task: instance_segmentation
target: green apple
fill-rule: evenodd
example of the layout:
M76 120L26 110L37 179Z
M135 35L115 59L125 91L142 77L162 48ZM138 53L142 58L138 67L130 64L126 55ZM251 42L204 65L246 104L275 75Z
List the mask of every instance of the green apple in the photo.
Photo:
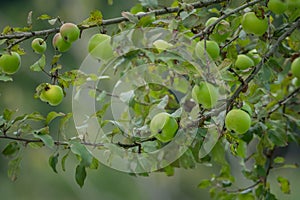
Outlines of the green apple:
M45 39L39 38L34 38L36 39L32 40L31 46L34 51L39 54L41 54L45 52L47 47L47 45L45 41L43 40Z
M287 5L283 0L269 0L268 4L267 5L270 10L274 13L276 14L280 14L284 13L287 9L288 6Z
M247 132L249 129L251 125L251 119L248 113L240 109L232 109L232 110L228 112L225 118L225 125L228 130L231 130L239 134L243 134Z
M164 40L158 39L160 40L156 40L153 44L154 47L160 52L164 51L172 47L173 45L169 43Z
M211 57L212 60L216 60L219 57L220 53L220 49L217 43L214 41L207 40L206 43L206 50L207 54ZM204 40L198 41L195 47L195 51L196 55L197 56L202 59L205 59L204 52Z
M238 55L235 63L235 67L239 69L244 70L254 66L254 62L251 58L246 55L242 54L241 54L239 55Z
M53 38L52 43L54 48L60 52L64 52L68 51L71 47L71 43L65 41L61 35L60 33L56 33Z
M223 20L220 21L215 27L213 31L210 35L209 37L210 39L215 41L219 43L223 42L227 39L230 34L230 25L227 21ZM206 21L205 26L208 26L215 22L218 18L216 17L211 17Z
M56 106L60 104L62 102L64 95L63 91L61 87L57 85L46 84L45 89L41 91L40 95L40 99L45 102L47 102L52 106Z
M111 38L109 35L103 34L94 34L90 39L88 43L88 50L89 52L94 58L102 60L108 60L113 57L113 51L110 41L111 43Z
M208 109L214 107L217 102L219 94L218 89L213 85L207 82L202 82L198 85L195 85L192 90L192 97L197 103L202 105L203 108Z
M300 78L300 57L297 58L293 61L291 65L291 69L292 73L295 77Z
M296 77L292 80L292 84L296 87L300 87L300 79Z
M258 53L256 49L253 49L247 53L247 57L248 55L253 61L256 66L261 60L262 59Z
M261 19L260 19L256 16L254 12L248 12L243 15L241 23L242 25L243 30L247 33L251 33L259 36L263 35L267 30L268 26L268 22L267 18Z
M64 24L60 27L60 33L62 37L66 42L71 43L75 41L79 38L80 34L80 29L77 27L78 26L72 23L66 23Z
M169 114L165 112L163 112L154 116L150 123L150 129L152 136L153 134L155 138L162 142L167 142L171 141L178 129L178 124L175 118L173 117Z
M1 68L3 72L7 74L12 74L16 73L19 69L21 64L21 59L19 54L15 52L11 52L10 54L8 53L4 53L0 58L0 70Z

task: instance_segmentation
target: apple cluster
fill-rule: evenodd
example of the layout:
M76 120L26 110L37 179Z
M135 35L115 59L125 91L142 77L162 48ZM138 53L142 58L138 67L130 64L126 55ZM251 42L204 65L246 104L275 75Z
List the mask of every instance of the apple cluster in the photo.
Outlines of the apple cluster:
M60 31L54 35L52 42L53 47L58 51L61 52L65 52L69 50L73 42L77 40L79 38L80 34L80 30L77 25L76 25L72 23L65 23L60 27Z

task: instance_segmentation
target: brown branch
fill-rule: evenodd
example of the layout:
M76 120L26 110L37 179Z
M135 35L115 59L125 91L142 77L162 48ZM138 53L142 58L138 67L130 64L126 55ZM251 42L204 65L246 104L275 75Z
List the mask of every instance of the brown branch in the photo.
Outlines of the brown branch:
M296 28L300 26L300 18L296 20L287 31L280 36L269 50L262 59L255 67L251 74L244 80L244 84L242 84L238 87L234 93L228 101L227 106L227 111L230 110L232 105L234 101L244 89L246 84L247 86L255 77L262 68L265 62L273 55L277 48L283 40L293 32Z
M278 102L273 108L273 109L269 111L268 116L269 116L274 112L280 108L280 107L284 105L294 97L298 94L299 94L300 90L300 87L298 87L298 88L293 91L293 92L283 99Z
M23 142L26 144L33 143L43 143L43 141L39 139L33 139L17 137L14 137L6 135L0 135L0 139L5 139L12 140L16 141ZM83 144L89 146L97 147L104 146L102 143L93 143L82 141L81 144ZM71 145L68 142L64 141L54 141L54 144L57 146L66 146Z
M261 181L258 181L252 185L248 186L249 187L242 188L235 190L224 190L228 193L239 193L249 190L251 190L261 183Z
M197 37L202 37L207 34L211 33L216 25L226 18L248 7L256 4L262 1L263 0L254 0L256 1L248 2L246 3L241 6L234 9L226 14L225 14L220 17L210 25L208 26L203 30L199 33L193 36L192 39L199 38Z
M24 38L28 39L32 37L39 36L43 36L59 32L59 27L58 27L50 29L42 30L27 32L19 32L12 34L0 35L0 40L5 39L19 39ZM152 15L158 16L166 14L179 12L182 8L180 7L167 7L169 8L159 9L147 12L134 15L135 16L139 19L145 16ZM80 26L79 24L79 28L82 30L91 28L99 26L117 24L126 21L128 21L128 19L124 17L116 17L118 18L106 19L108 20L103 20L102 23L89 26ZM220 3L227 1L228 0L212 0L214 1L203 2L199 2L188 4L188 6L190 6L194 8L201 8Z

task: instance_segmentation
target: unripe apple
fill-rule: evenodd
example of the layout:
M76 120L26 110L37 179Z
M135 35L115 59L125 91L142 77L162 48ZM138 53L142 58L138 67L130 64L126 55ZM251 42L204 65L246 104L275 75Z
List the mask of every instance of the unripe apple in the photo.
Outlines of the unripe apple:
M153 44L154 47L160 52L164 51L172 47L173 45L169 43L164 40L158 39L160 40L156 40Z
M192 90L192 97L197 103L202 105L203 108L208 109L214 107L218 99L219 93L217 88L213 85L207 82L202 82L198 85L195 85Z
M41 54L45 52L47 47L47 45L45 41L43 40L45 39L40 38L36 38L32 41L31 46L32 48L36 53Z
M251 33L259 36L263 35L267 30L268 26L268 22L267 18L261 19L260 19L256 16L254 12L248 12L243 15L241 23L242 25L243 30L247 33Z
M251 119L248 113L242 110L238 109L232 109L232 110L228 112L225 118L225 125L228 130L231 130L239 134L243 134L247 132L249 129L251 125Z
M206 51L208 55L209 56L214 60L215 60L219 57L220 53L220 49L218 45L215 41L212 41L206 40ZM196 44L195 49L196 56L197 56L202 59L205 59L204 52L204 40L201 40Z
M107 60L113 57L113 51L110 41L111 43L111 38L109 35L103 34L94 34L90 39L88 43L88 50L89 52L94 58L102 60Z
M287 7L287 3L286 3L282 0L269 0L268 5L267 5L270 10L274 13L276 14L280 14L284 13L287 9L288 5Z
M300 79L300 57L297 58L292 62L291 67L292 74L296 77Z
M261 60L262 59L258 53L256 49L253 49L247 53L247 57L248 56L253 60L255 65L257 65Z
M300 87L300 79L296 77L292 80L292 84L296 87Z
M72 23L66 23L64 24L60 27L60 33L63 39L69 43L71 43L75 41L79 38L80 34L80 29L77 27L78 26Z
M63 91L61 87L57 85L46 84L45 88L44 89L40 94L40 99L45 102L47 102L52 106L56 106L60 104L62 102L64 95Z
M238 55L238 56L235 63L235 67L239 69L244 70L254 66L254 63L252 59L246 55L242 54Z
M173 117L169 114L165 112L163 112L154 116L150 123L150 130L152 135L157 139L162 142L167 142L171 141L178 129L178 124L175 118Z
M54 48L60 52L65 52L69 50L71 46L71 43L66 42L62 37L60 33L56 33L53 38L52 43Z
M19 54L15 52L11 52L11 54L7 53L3 54L0 58L0 70L1 68L3 72L7 74L12 74L16 73L19 69L21 64L21 59Z
M230 25L227 21L223 20L217 24L214 29L212 33L211 33L209 37L210 39L215 41L219 43L223 42L227 39L230 34ZM215 22L218 18L216 17L211 17L206 21L205 26L208 26Z

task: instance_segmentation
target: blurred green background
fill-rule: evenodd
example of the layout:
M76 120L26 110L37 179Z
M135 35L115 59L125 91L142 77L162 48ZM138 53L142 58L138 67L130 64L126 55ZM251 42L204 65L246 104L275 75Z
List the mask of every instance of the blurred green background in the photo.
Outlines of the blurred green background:
M55 174L48 165L48 158L51 152L45 148L37 150L26 148L23 154L19 178L13 183L7 176L7 167L8 159L0 155L0 199L36 200L59 199L69 200L103 199L116 200L120 199L137 200L141 199L148 200L156 199L171 200L182 199L186 200L193 199L209 199L208 191L197 188L198 183L205 178L210 178L211 173L218 173L218 166L212 167L199 164L194 170L176 169L174 177L168 177L162 173L154 173L147 177L136 177L110 169L100 164L99 170L89 170L87 179L82 189L77 185L74 177L76 158L68 158L67 163L67 171L63 172L58 165L59 173ZM33 11L34 26L35 30L51 26L45 21L36 21L36 18L42 14L47 14L54 17L58 16L64 21L78 23L87 18L91 10L97 9L101 10L105 19L120 16L121 11L127 11L138 1L115 0L113 5L108 5L106 0L30 0L24 1L17 0L1 1L0 14L0 30L7 25L25 27L28 12ZM18 114L29 113L37 110L44 114L54 109L39 100L33 100L34 89L39 83L49 81L47 77L40 73L31 73L28 68L39 58L30 48L30 41L26 41L22 44L27 52L26 59L22 60L22 70L13 76L14 82L0 83L0 111L2 112L5 107L18 110ZM295 170L276 170L271 172L272 191L276 193L280 199L298 199L300 192L298 188L300 173L298 169ZM76 42L68 53L63 55L62 63L70 69L77 69L87 54L86 45L90 35L98 30L87 30L82 34L82 39ZM292 195L285 195L281 194L279 186L276 182L277 175L285 176L291 180ZM300 150L298 146L293 146L282 151L287 155L287 162L292 163L299 162ZM71 112L71 88L65 100L59 107L55 108L56 111ZM237 186L252 184L240 177L238 164L233 164L232 171L236 176ZM4 147L6 141L0 141L0 149ZM232 157L228 157L235 163L239 162ZM75 131L71 124L69 132ZM51 48L51 39L47 45ZM54 52L48 51L50 56Z

